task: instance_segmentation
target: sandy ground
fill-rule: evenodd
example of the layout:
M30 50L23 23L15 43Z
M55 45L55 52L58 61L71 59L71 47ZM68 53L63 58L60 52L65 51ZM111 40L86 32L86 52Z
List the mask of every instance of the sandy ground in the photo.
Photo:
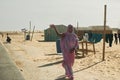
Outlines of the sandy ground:
M2 40L9 51L10 53L9 55L11 56L14 62L15 62L22 74L25 78L27 80L63 80L64 70L61 65L62 61L62 55L59 55L56 51L56 42L44 42L43 39L44 41L43 33L35 33L32 41L24 41L24 37L23 34L11 35L10 36L12 39L12 43L10 44L5 43L5 35L4 38ZM94 56L93 52L88 52L88 55L85 55L84 59L81 55L78 55L78 57L76 57L75 62L73 67L75 80L120 80L120 44L117 45L113 43L113 46L111 47L110 48L106 42L106 50L105 57L105 61L102 61L102 41L96 44L95 43L96 53ZM89 45L88 49L92 50L92 45Z

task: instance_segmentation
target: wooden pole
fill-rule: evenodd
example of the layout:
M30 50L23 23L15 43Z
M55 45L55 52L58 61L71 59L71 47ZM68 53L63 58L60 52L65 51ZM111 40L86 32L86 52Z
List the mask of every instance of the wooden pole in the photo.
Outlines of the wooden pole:
M31 21L29 23L30 25L29 30L29 34L30 36L31 28Z
M104 62L105 58L105 41L106 29L106 19L107 9L107 5L104 5L104 28L103 41L103 55L102 59Z
M77 20L77 26L76 30L76 34L79 38L78 34L78 30L79 24Z
M77 22L77 36L78 34L78 30L79 24L77 20Z
M24 40L26 40L26 31L24 31Z
M31 40L32 42L33 34L34 34L35 26L34 27L32 33Z

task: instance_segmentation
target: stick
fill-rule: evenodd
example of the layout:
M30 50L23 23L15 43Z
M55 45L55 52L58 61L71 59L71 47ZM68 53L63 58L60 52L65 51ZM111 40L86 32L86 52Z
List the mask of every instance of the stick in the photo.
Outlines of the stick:
M34 34L35 26L34 27L32 33L31 40L32 42L33 34Z

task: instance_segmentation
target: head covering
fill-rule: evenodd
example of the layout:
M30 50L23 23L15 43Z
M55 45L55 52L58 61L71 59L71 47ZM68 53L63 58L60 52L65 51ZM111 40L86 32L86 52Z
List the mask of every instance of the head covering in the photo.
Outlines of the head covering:
M67 30L68 33L70 28L71 29L73 30L72 32L73 34L74 30L73 25L69 24Z

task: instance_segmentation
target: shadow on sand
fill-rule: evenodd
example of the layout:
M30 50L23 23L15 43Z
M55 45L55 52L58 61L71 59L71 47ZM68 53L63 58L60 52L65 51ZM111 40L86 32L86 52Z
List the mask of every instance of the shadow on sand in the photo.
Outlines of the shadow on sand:
M50 41L40 40L36 40L39 42L56 42L54 41Z
M38 68L42 67L46 67L58 64L62 63L63 60L56 62L47 64L40 66L38 66Z
M73 72L74 73L75 73L85 70L94 66L104 61L100 61L100 62L95 63L87 67ZM58 78L54 80L66 80L64 75L60 75L62 76L56 77Z
M66 80L64 75L59 76L57 79L54 80Z
M73 72L75 73L88 69L104 61L99 61L101 62L98 62L88 66L88 67L75 71Z
M61 55L63 54L54 53L52 54L44 54L47 56L58 55L62 56Z

